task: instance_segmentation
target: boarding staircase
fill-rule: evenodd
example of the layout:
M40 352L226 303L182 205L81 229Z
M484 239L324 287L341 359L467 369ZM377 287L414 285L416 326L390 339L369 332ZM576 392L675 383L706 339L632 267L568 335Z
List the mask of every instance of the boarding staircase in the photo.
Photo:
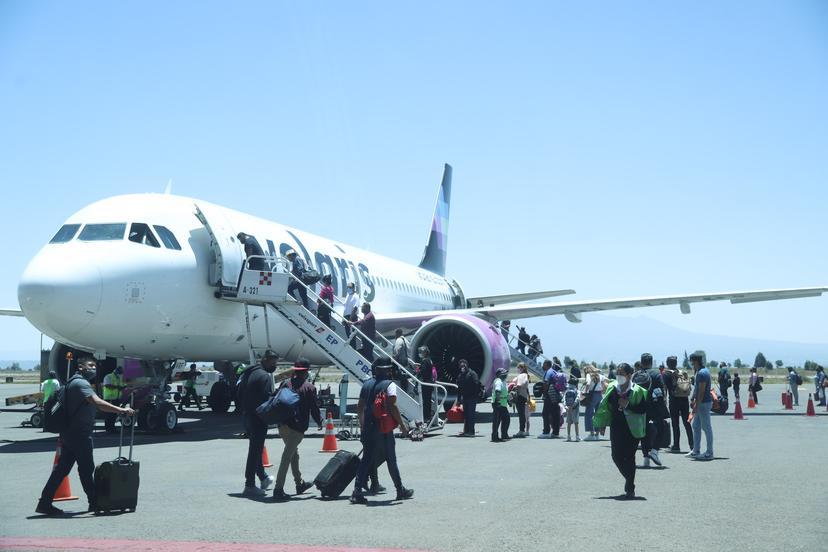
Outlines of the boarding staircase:
M517 363L524 362L531 373L537 376L542 381L545 375L545 372L542 367L543 363L547 359L551 361L551 358L547 358L541 353L534 357L528 356L517 349L516 346L519 342L518 336L510 332L504 332L503 336L507 342L509 348L512 361ZM567 375L571 377L571 372L564 370ZM528 342L525 346L529 347Z
M371 362L361 355L351 344L355 334L359 340L372 346L374 355L381 355L389 358L396 367L398 374L408 379L407 391L398 385L397 406L402 417L411 428L418 427L424 432L442 429L444 423L439 416L439 409L448 395L445 383L429 383L420 381L410 370L393 359L390 342L379 334L377 341L382 341L382 346L371 340L356 326L351 326L351 337L344 337L345 320L342 315L336 312L336 304L331 311L331 328L287 292L289 282L295 281L307 290L309 302L315 303L319 297L311 286L306 285L290 273L288 260L282 257L250 256L245 263L236 289L220 288L221 299L244 304L246 329L251 363L255 363L262 350L270 347L270 315L280 317L295 327L307 341L312 343L336 366L348 374L361 384L371 377ZM265 332L267 343L262 347L255 347L252 340L250 306L262 307L264 311ZM432 415L429 420L423 420L422 388L432 387ZM262 258L267 270L250 270L251 260Z

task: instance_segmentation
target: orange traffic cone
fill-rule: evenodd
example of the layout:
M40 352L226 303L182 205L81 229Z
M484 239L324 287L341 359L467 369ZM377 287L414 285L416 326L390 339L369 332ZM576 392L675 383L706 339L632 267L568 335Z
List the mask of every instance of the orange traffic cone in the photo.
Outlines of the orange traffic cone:
M809 397L807 406L806 415L807 416L816 416L813 402L812 398L812 394L809 393Z
M78 496L72 496L69 479L67 475L63 480L56 491L54 496L53 501L59 501L78 500ZM56 468L61 454L62 446L61 438L58 438L56 452L53 465L53 470Z
M742 408L740 402L740 401L737 397L735 405L735 410L733 418L735 420L745 420L746 418L744 417Z
M266 446L263 447L262 456L262 461L263 467L268 468L273 466L273 465L269 460L268 452L267 451Z
M785 392L783 392L781 396L782 405L783 407L787 407L787 393Z
M788 410L793 410L793 397L791 393L787 393L786 396L786 400L785 409Z
M334 425L331 411L327 415L327 420L323 442L323 448L318 452L338 452L336 436L334 432Z
M756 404L754 400L753 395L754 394L750 393L749 394L748 408L751 409L756 407Z

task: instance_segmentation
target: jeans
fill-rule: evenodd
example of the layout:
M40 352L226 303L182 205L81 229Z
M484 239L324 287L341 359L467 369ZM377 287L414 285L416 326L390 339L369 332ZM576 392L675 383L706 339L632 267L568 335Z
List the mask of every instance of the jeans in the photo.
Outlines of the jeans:
M293 429L282 423L279 428L280 436L284 444L284 448L281 457L280 464L278 468L275 486L275 490L283 490L288 467L290 466L294 480L297 485L302 482L302 476L299 467L299 460L298 447L304 438L304 434Z
M794 405L798 407L798 387L795 383L789 385L790 391L793 397Z
M41 493L40 500L46 503L51 503L55 493L63 480L70 472L73 466L77 461L78 469L78 474L85 493L90 504L95 503L95 488L93 474L95 467L93 457L93 444L92 435L80 436L67 433L61 435L62 449L58 464L54 466L51 474Z
M515 406L517 410L519 418L519 431L522 433L526 432L527 428L527 407L528 399L520 395L518 395L515 402Z
M464 411L464 433L470 435L475 435L475 421L477 402L477 396L469 397L463 396L462 403Z
M255 479L257 475L260 480L265 478L266 476L262 462L262 454L267 433L267 426L254 415L244 414L244 424L248 437L249 443L245 474L245 486L250 487L255 486Z
M599 391L595 391L590 394L590 399L586 406L585 413L585 430L591 434L597 433L593 425L593 421L594 415L602 399L602 393Z
M553 436L558 436L560 432L561 422L560 402L555 402L549 401L551 431Z
M376 471L374 456L378 453L378 449L384 452L389 473L396 489L399 490L403 488L397 462L395 450L395 438L393 432L385 433L380 433L375 429L367 429L361 433L361 440L363 447L363 454L357 472L355 483L355 493L361 493L363 488L367 485L368 477L371 472Z
M688 446L693 450L693 439L694 435L691 423L687 421L689 414L689 397L675 397L671 396L669 399L669 409L671 417L672 431L673 437L672 442L672 446L675 450L680 448L680 428L679 421L683 424L688 441Z
M493 405L492 437L493 440L497 440L498 438L505 439L509 437L508 430L510 423L510 416L507 407L499 405Z
M702 403L697 403L697 408L692 423L692 431L695 436L694 443L693 452L699 455L701 442L701 430L705 435L707 448L705 454L713 455L713 435L711 419L712 402L704 402Z

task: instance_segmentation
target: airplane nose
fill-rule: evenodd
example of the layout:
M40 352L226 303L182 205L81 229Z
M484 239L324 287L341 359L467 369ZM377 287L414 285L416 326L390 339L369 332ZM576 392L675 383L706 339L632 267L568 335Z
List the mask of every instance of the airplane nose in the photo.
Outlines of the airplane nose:
M62 255L48 249L67 246L48 246L30 262L21 278L18 288L18 302L26 318L39 330L55 339L65 338L71 339L80 334L94 319L100 307L102 292L102 283L101 274L96 262L79 258L67 259Z

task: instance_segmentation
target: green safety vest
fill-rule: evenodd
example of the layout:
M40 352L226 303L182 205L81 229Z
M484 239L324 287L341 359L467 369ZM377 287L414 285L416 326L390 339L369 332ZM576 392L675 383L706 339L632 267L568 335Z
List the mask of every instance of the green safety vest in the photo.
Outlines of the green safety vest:
M608 404L608 398L613 390L617 385L617 381L611 381L593 418L593 425L599 428L608 427L611 423L612 417L618 412L610 412ZM635 438L644 438L646 431L646 413L637 414L625 409L624 414L631 433ZM647 398L647 390L633 383L630 404L636 405Z
M500 393L499 399L496 400L496 394L493 384L492 391L492 402L493 406L498 405L508 408L508 387L505 381L501 380L502 386L502 390Z
M113 372L105 376L103 383L103 399L107 401L116 400L120 399L122 389L124 385L122 378ZM111 389L106 386L116 386L116 389Z
M43 394L43 403L45 403L53 393L55 393L60 387L60 382L56 379L48 379L43 382L42 390Z

